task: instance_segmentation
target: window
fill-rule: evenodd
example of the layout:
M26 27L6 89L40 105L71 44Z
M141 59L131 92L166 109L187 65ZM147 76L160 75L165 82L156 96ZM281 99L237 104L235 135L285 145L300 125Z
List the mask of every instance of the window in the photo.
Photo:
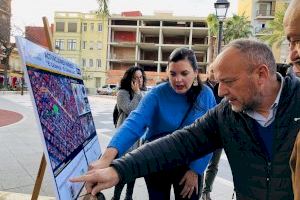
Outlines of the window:
M101 59L96 59L96 65L99 69L101 66Z
M94 23L91 23L90 26L90 30L93 31L94 31Z
M72 22L68 23L68 32L77 32L77 23L73 23Z
M83 23L82 26L82 32L86 32L87 30L87 23Z
M98 32L101 32L102 30L102 24L100 23L98 23Z
M64 40L62 39L59 39L55 40L55 49L59 50L63 50L64 48Z
M100 50L102 49L102 45L101 41L97 41L97 49Z
M82 67L86 67L86 59L84 58L82 58Z
M74 39L71 39L67 40L67 50L76 50L76 40Z
M93 59L89 59L89 67L93 67Z
M86 49L86 47L87 41L82 41L82 49Z
M261 3L257 6L259 6L258 9L258 16L268 16L273 15L271 8L271 4L269 3Z
M56 22L56 32L64 32L64 24L66 23L62 22Z
M90 41L90 50L93 50L94 46L94 42L92 41Z

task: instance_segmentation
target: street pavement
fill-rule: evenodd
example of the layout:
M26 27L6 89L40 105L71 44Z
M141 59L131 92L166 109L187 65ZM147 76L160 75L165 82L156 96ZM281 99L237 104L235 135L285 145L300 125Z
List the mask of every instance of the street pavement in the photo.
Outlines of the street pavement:
M34 115L33 108L30 96L26 94L22 96L19 94L8 94L0 93L0 139L1 143L0 148L0 199L3 200L13 199L17 200L30 199L34 185L43 151L41 139L38 130L38 126ZM115 131L112 121L112 112L116 101L115 98L107 96L89 96L89 102L91 106L92 113L96 127L101 148L103 152ZM213 188L212 197L215 200L226 200L231 199L233 191L233 186L230 168L225 154L223 152L220 163L219 171ZM46 200L54 199L53 184L47 168L43 181L40 195L45 196L38 199ZM139 178L136 183L134 191L133 199L138 200L147 200L147 190L143 178ZM1 121L6 118L12 120L8 117L3 117L8 111L13 112L16 116L16 123L8 125ZM108 189L104 191L106 199L111 199L113 193L113 189ZM171 198L174 199L173 194Z

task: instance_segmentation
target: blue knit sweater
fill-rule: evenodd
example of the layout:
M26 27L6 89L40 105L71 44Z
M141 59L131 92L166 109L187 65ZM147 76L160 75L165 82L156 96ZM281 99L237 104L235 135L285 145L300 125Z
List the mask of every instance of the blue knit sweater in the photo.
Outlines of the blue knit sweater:
M113 147L117 149L119 153L118 156L123 155L145 132L145 139L160 137L157 134L176 131L189 107L186 96L183 94L178 94L173 90L168 82L159 85L152 89L141 101L138 106L127 118L119 129L117 130L108 147ZM184 121L183 125L189 125L198 118L205 114L208 110L216 105L215 99L211 89L204 85L202 90L197 99L196 107L195 105ZM190 168L199 174L203 173L212 155L210 154L200 159L194 161L190 164Z

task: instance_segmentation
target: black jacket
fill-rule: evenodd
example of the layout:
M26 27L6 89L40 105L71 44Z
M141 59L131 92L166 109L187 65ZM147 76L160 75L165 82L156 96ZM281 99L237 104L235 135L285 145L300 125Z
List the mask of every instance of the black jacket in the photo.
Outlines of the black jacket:
M212 90L217 104L219 104L221 102L222 98L223 97L219 97L218 94L218 85L219 85L218 83L214 86L210 83L208 79L205 81L205 84Z
M235 189L239 200L286 200L293 199L289 161L296 136L300 127L300 120L296 119L300 117L300 81L288 76L285 79L274 123L274 131L272 152L272 158L269 159L264 149L255 135L254 120L242 112L239 113L233 112L228 102L222 101L218 106L211 110L204 116L200 118L193 124L175 132L161 139L145 145L129 154L123 158L113 161L112 165L117 171L122 181L128 182L128 181L141 176L164 169L169 169L183 164L187 164L196 159L219 148L224 148L226 154L232 170Z

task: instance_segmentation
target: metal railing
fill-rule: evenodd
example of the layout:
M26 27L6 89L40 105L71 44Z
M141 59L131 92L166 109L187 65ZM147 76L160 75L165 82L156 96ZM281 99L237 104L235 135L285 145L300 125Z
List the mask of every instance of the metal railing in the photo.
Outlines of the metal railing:
M274 16L275 10L265 9L261 10L257 10L256 12L256 16L258 17L259 16L267 17L265 16Z

